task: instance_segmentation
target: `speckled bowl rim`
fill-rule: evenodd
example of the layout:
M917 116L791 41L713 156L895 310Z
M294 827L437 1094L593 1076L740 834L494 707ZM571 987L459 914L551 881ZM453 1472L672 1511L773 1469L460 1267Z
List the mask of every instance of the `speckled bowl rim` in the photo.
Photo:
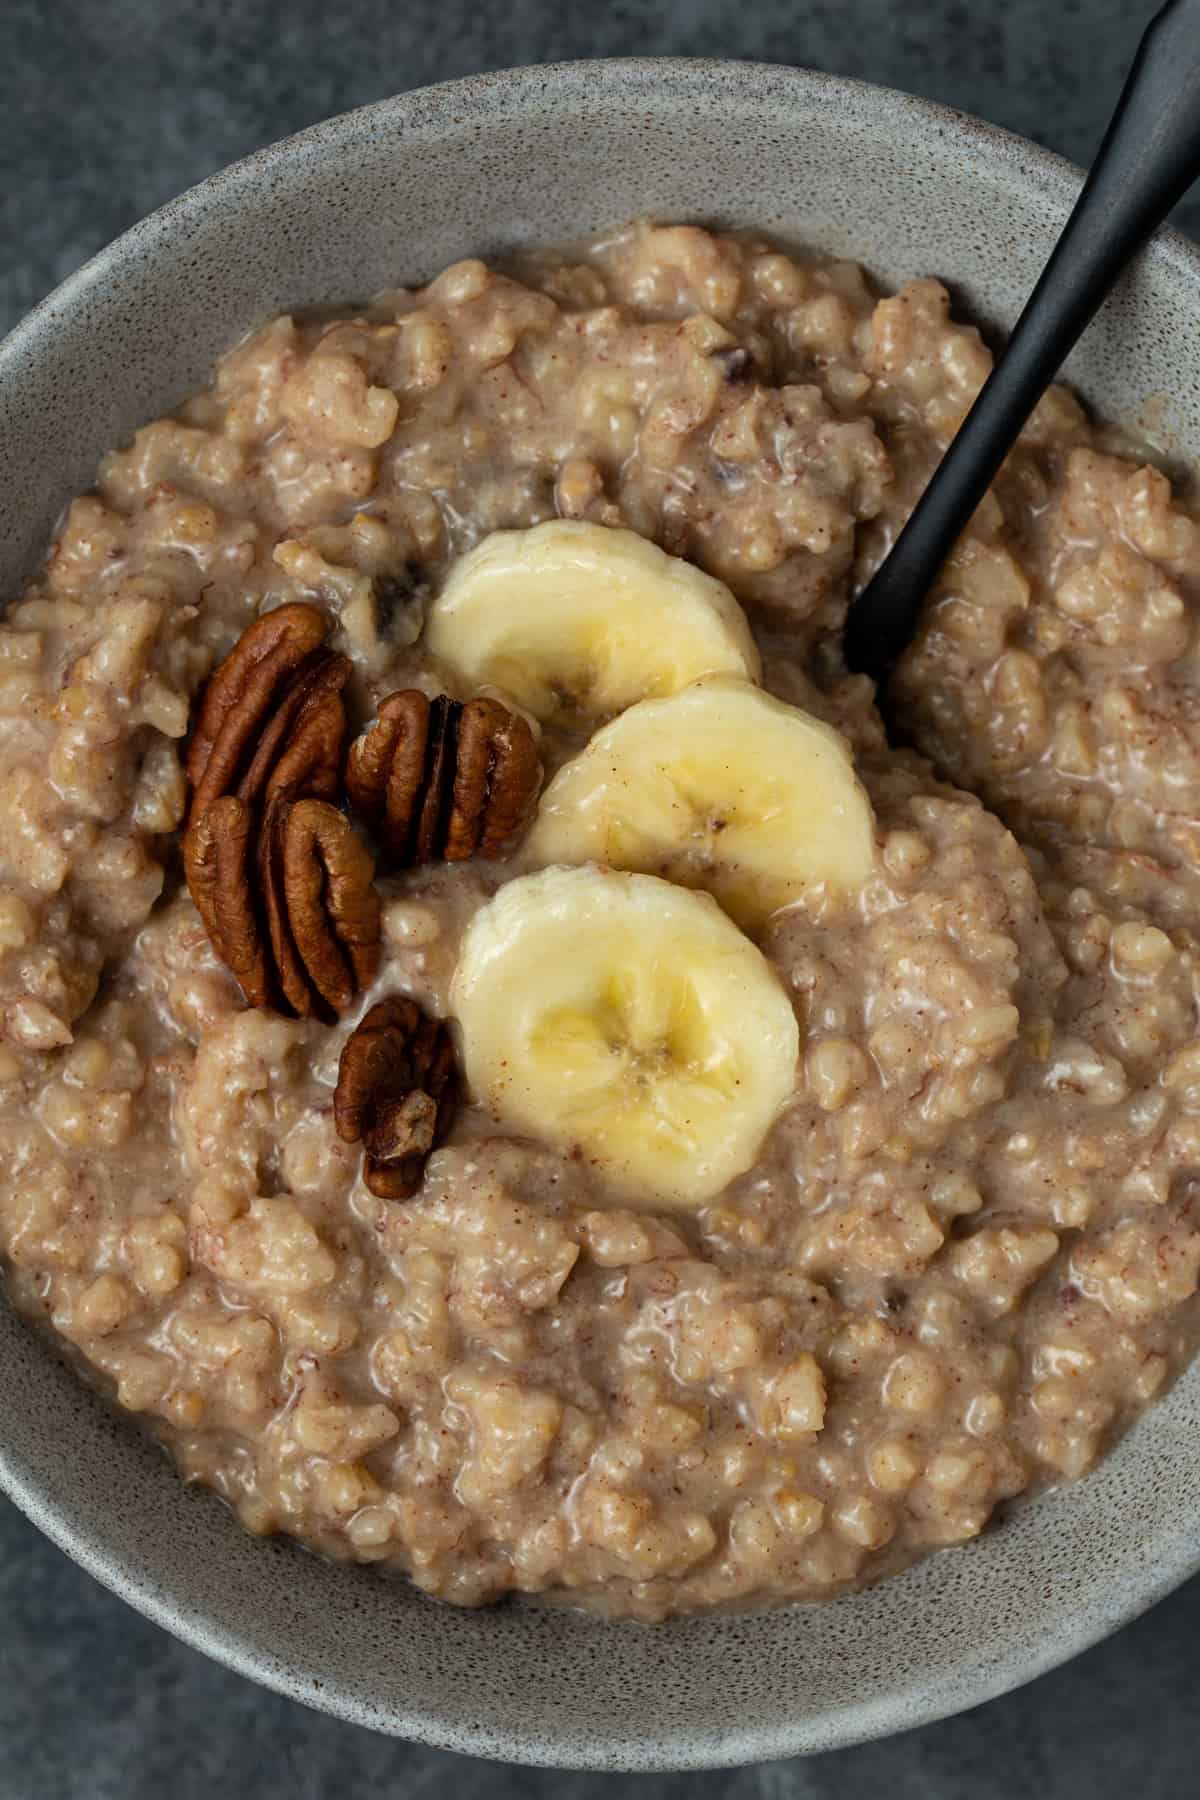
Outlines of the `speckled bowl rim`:
M1024 1655L992 1660L984 1649L946 1674L828 1710L824 1715L729 1733L718 1748L690 1743L682 1734L649 1742L623 1731L607 1746L585 1737L567 1720L554 1738L471 1721L469 1700L454 1714L389 1706L386 1717L334 1683L315 1682L307 1672L267 1658L233 1631L145 1577L134 1558L113 1551L100 1532L81 1522L87 1503L31 1476L0 1442L0 1488L39 1530L87 1572L139 1612L197 1650L269 1689L350 1722L451 1750L545 1767L655 1771L737 1766L850 1745L938 1720L1001 1695L1059 1666L1141 1615L1200 1568L1200 1534L1176 1520L1161 1534L1140 1575L1115 1598L1066 1617L1052 1636L1027 1644ZM36 352L37 338L57 319L81 306L108 278L114 259L147 258L217 202L235 203L248 184L266 181L295 155L343 143L379 122L418 118L422 129L451 123L460 109L485 120L489 106L508 110L536 104L549 85L625 84L653 109L656 85L667 80L674 91L718 77L727 96L753 106L765 87L846 109L881 132L891 123L954 143L967 155L987 158L991 175L1011 193L1035 193L1066 215L1083 178L1077 166L1023 138L958 111L891 88L785 65L688 58L612 58L547 64L492 72L413 90L330 118L230 164L147 216L67 278L0 342L0 393L8 371ZM1195 295L1200 317L1200 250L1173 229L1163 229L1146 253Z

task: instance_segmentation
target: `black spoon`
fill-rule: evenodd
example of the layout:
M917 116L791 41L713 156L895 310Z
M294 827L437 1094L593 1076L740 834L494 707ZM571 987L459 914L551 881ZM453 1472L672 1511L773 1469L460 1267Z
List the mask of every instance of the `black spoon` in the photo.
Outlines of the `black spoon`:
M844 636L845 657L851 670L871 674L882 685L913 634L926 595L1042 395L1119 276L1200 173L1200 0L1170 0L1148 26L1115 112L1076 205L1004 351L886 559L849 609Z

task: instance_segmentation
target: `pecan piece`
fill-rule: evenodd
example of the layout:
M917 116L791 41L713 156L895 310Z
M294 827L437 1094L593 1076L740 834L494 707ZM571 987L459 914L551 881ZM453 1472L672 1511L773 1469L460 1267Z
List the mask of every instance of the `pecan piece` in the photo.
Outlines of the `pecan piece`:
M380 909L371 854L346 817L326 801L310 798L293 801L279 795L267 807L258 846L258 868L272 958L284 1000L298 1016L329 1019L347 1008L357 991L372 981L378 964Z
M345 783L350 802L376 833L386 862L395 868L435 860L453 861L497 855L525 820L542 777L535 741L527 721L492 698L477 698L465 704L443 695L431 700L417 689L395 692L381 703L377 720L350 746Z
M386 1199L408 1199L419 1189L428 1155L447 1133L457 1099L458 1081L450 1032L444 1022L428 1018L413 999L395 994L371 1007L343 1047L334 1099L334 1115L337 1132L344 1142L365 1144L364 1180L371 1193Z

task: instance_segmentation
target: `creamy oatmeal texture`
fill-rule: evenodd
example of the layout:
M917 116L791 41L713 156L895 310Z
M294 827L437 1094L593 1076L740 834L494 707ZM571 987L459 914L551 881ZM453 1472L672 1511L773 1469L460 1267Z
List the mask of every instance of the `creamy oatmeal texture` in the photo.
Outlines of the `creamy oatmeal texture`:
M901 710L922 753L888 750L866 679L846 676L837 647L848 592L876 566L989 369L989 353L931 280L879 301L856 267L789 258L761 241L644 225L566 258L533 258L512 277L463 261L421 291L388 293L354 318L272 322L226 357L211 388L110 455L0 632L0 1250L17 1307L48 1324L255 1532L289 1531L330 1555L395 1565L428 1591L464 1604L547 1590L638 1617L753 1600L820 1597L981 1531L999 1500L1082 1474L1187 1353L1200 1258L1200 1037L1196 1015L1200 762L1193 592L1200 528L1156 470L1121 458L1063 390L1046 397L947 570L897 684ZM355 730L396 687L474 693L427 650L422 624L453 563L489 533L558 518L626 527L727 582L751 620L767 689L845 732L875 815L877 866L852 892L819 889L751 930L794 1002L802 1046L795 1094L752 1167L713 1199L669 1208L609 1187L586 1158L504 1132L478 1105L465 1106L411 1201L376 1199L333 1126L332 1095L342 1043L367 1004L397 991L446 1016L463 934L523 859L432 866L382 880L383 952L376 981L335 1026L246 1009L179 879L184 743L202 684L253 618L287 600L317 605L354 670L345 696ZM591 731L573 720L546 725L538 746L548 780Z

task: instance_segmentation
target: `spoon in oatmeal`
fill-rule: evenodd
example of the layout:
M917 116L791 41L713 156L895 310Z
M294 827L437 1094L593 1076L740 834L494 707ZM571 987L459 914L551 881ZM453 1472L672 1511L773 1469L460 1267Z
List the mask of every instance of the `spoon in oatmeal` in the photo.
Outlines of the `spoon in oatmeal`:
M843 636L846 660L852 671L870 674L882 686L913 635L926 595L1037 404L1120 275L1200 173L1200 0L1172 0L1154 16L1144 36L1115 112L1076 205L1004 351L883 564L851 604Z

